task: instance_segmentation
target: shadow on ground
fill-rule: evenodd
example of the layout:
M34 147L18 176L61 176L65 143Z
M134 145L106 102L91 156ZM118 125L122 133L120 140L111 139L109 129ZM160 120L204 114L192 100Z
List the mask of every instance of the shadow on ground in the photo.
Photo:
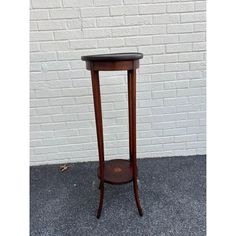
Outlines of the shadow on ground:
M95 217L99 198L98 182L96 174L98 163L94 162L71 164L69 170L61 173L58 170L59 165L55 165L31 167L30 225L30 236L71 236L90 235L94 236L105 235L144 235L167 236L206 236L206 221L206 156L190 156L188 157L179 157L147 159L138 160L140 190L140 197L144 213L143 217L139 216L135 203L132 183L125 185L118 186L105 184L105 199L102 214L99 220Z

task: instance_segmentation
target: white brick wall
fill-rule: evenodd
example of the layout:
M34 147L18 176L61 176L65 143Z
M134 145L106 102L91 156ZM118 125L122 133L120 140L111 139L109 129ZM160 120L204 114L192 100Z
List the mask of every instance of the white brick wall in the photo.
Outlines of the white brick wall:
M31 0L31 30L30 34L31 42L31 165L53 163L98 160L93 104L90 74L85 68L85 63L80 60L81 55L115 52L124 52L135 51L145 53L138 72L137 89L137 142L138 158L201 154L205 154L205 112L206 106L205 98L206 88L205 74L206 8L205 0L42 0ZM101 72L101 88L102 94L106 159L128 157L127 94L126 73L121 71L116 73L108 72Z

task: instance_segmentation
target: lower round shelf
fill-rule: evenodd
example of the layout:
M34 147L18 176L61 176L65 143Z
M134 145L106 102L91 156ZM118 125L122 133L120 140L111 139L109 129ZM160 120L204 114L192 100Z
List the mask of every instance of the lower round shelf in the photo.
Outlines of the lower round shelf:
M104 177L104 181L111 184L124 184L132 181L133 179L133 174L132 167L129 160L117 159L108 161L105 162ZM98 167L98 176L100 179L100 172Z

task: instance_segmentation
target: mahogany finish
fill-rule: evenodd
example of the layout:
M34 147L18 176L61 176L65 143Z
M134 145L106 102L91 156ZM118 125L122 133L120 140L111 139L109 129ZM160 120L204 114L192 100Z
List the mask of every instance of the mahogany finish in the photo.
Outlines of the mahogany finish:
M127 160L120 159L116 159L114 160L107 161L105 162L104 175L104 182L112 184L123 184L131 182L133 179L133 171L129 161ZM99 179L101 179L99 167L98 169L98 175Z
M133 186L136 204L141 217L143 214L139 198L137 176L136 145L136 70L139 66L139 61L144 55L140 53L118 53L116 54L108 54L84 56L80 59L86 61L86 68L91 71L95 115L99 158L98 176L100 180L99 188L100 194L99 206L97 212L97 218L100 218L103 205L104 193L104 183L117 184L121 184L133 182ZM128 90L128 99L129 121L129 160L125 160L117 159L104 162L104 153L103 130L101 100L99 80L99 71L115 71L117 70L127 70Z
M125 70L132 70L139 67L139 60L127 60L125 61L95 61L97 62L91 61L86 61L86 69L90 70L101 71L108 71Z

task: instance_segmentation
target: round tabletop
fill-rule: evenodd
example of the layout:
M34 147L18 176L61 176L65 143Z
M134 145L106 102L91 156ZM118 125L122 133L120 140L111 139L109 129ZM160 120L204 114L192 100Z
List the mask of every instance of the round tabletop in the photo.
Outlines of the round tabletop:
M83 56L80 58L84 61L120 61L137 60L143 58L143 54L141 53L134 53L130 52L132 53L117 53L107 54L91 55Z

